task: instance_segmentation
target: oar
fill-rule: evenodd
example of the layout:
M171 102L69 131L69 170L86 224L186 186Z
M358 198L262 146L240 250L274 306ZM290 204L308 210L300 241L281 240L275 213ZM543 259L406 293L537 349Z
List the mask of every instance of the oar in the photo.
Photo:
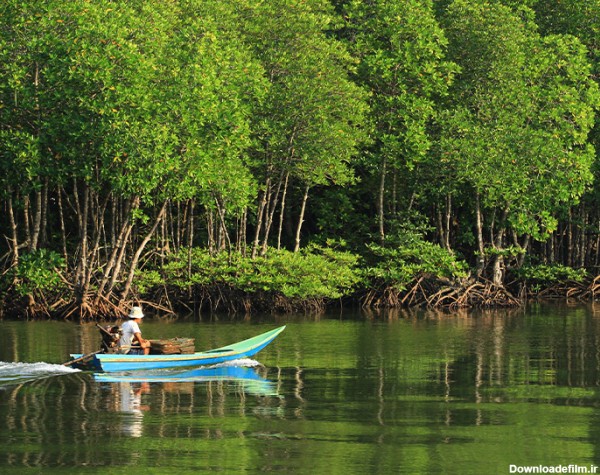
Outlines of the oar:
M97 323L96 322L96 327L99 328L100 331L109 337L112 338L115 336L103 326Z
M95 355L101 353L103 353L103 350L99 350L92 353L87 354L75 359L69 361L62 364L64 366L70 366L75 363L80 362L86 361L90 359Z

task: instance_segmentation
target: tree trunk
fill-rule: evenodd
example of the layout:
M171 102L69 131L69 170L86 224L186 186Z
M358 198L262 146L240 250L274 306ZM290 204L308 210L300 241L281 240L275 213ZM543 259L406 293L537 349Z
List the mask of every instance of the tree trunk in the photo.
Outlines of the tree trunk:
M450 238L451 219L452 207L452 198L450 194L446 194L446 205L445 222L444 220L445 228L445 240L444 245L447 250L451 253Z
M283 191L282 196L280 209L279 224L278 230L277 249L281 249L281 241L284 219L284 215L286 200L288 186L289 178L289 172L286 174Z
M61 233L61 242L63 257L65 260L65 262L68 262L68 255L66 239L66 229L64 217L64 213L62 201L62 194L63 190L60 186L57 191L57 201L59 217L59 221Z
M446 241L443 223L441 207L438 202L437 204L436 202L435 207L436 223L438 238L439 245L443 247Z
M398 212L398 171L394 166L392 176L392 183L391 212L392 216L396 217Z
M30 213L29 215L30 207L30 200L28 195L23 196L23 216L25 235L25 239L27 246L31 247L31 239L30 218Z
M128 276L123 289L121 300L125 301L129 294L136 269L141 255L145 247L156 231L166 212L168 201L165 201L150 230L144 238L133 256L130 266Z
M170 244L173 248L173 249L176 254L178 247L178 232L175 228L175 224L174 224L177 220L176 215L176 211L174 210L175 204L174 206L171 202L168 206L166 219L162 222L166 227L166 239Z
M126 227L126 231L125 236L118 251L117 255L110 280L107 292L107 297L111 294L116 284L121 272L121 270L126 253L131 234L135 225L131 221Z
M505 223L508 212L507 207L503 212L499 225L499 228L494 241L494 247L497 252L494 257L492 281L495 285L500 287L503 285L504 275L504 257L501 252L503 249L503 244L505 229Z
M584 207L583 203L581 203L580 208L581 221L581 225L579 231L580 240L579 249L579 255L578 266L582 269L585 265L587 246L586 232L587 224L587 213Z
M224 207L215 195L214 199L216 204L217 210L219 217L220 227L222 239L222 243L220 249L224 248L226 244L229 255L231 252L232 247L231 242L228 231L226 226L225 217L225 211Z
M383 157L381 167L381 171L379 188L378 207L378 220L379 230L380 244L383 246L385 242L385 225L384 220L385 212L384 214L385 192L385 181L386 175L387 161L385 157Z
M283 172L279 179L276 190L273 194L273 197L270 201L269 209L267 215L267 219L265 225L265 229L263 241L261 251L261 255L265 255L267 251L268 245L268 241L272 224L279 199L279 195L284 181L283 178Z
M98 289L96 303L97 305L100 298L105 296L105 288L109 283L111 276L117 272L115 268L117 264L118 257L122 250L126 245L133 226L130 222L131 218L131 212L139 206L139 198L135 197L128 203L123 221L115 245L112 250L111 255L105 267L104 274ZM111 280L111 286L108 291L109 293L113 284Z
M39 246L44 248L48 242L48 201L49 185L49 181L47 177L44 180L42 191L42 209L41 224Z
M18 230L14 214L12 194L12 189L9 185L7 192L8 196L8 202L7 202L10 227L11 231L12 251L12 258L11 267L17 266L19 261Z
M483 221L481 209L480 198L479 193L476 193L476 198L475 202L476 210L475 208L476 216L476 233L478 248L477 262L476 269L476 276L481 277L485 268L485 248L483 236Z
M597 267L600 263L600 219L598 220L597 229L597 235L595 247L595 257L594 266Z
M215 242L213 218L213 213L211 209L206 209L207 231L207 236L208 242L207 242L209 253L212 257L215 253Z
M294 252L298 252L300 248L300 242L302 223L303 225L307 201L310 187L307 185L304 192L300 213L297 225L295 243Z
M178 201L176 204L176 209L177 217L174 224L176 224L176 230L174 230L174 237L175 247L178 251L181 247L182 239L183 238L182 221L182 217L181 206Z
M188 237L187 244L187 271L188 279L191 279L192 271L192 256L194 233L194 208L195 204L193 198L189 202L189 206L188 221L187 226L188 230L187 237Z
M567 259L566 266L573 266L573 237L572 214L572 208L569 208L568 216L567 239Z
M238 230L236 248L241 255L245 257L246 255L246 236L247 224L248 208L246 207L243 211L241 216L239 220L239 226Z
M258 250L260 233L262 228L264 211L266 207L267 201L267 195L270 189L271 180L268 178L265 185L265 188L262 195L257 213L257 221L254 239L252 249L251 256L253 260L256 257Z
M85 276L87 275L88 263L88 224L89 202L89 186L84 183L84 191L82 215L79 220L80 225L79 234L79 241L80 239L79 249L80 255L75 278L76 286L76 293L77 303L83 307L86 301L85 288Z
M100 243L104 226L105 213L110 197L108 193L101 205L97 201L98 195L94 193L96 201L96 211L94 221L94 239L88 261L87 271L85 273L85 277L82 285L84 294L88 294L92 276L96 264L100 259L99 253Z

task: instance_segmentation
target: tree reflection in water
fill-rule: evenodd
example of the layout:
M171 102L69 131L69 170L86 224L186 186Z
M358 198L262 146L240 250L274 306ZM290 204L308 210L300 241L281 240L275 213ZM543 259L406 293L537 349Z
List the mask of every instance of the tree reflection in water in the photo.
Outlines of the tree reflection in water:
M144 375L96 375L77 373L0 386L0 426L5 427L0 433L0 467L43 467L59 465L93 466L98 465L135 465L135 459L126 455L132 447L123 443L123 437L139 439L143 446L136 446L135 453L142 453L149 441L167 438L172 442L183 439L213 439L222 437L222 428L210 425L219 417L238 417L245 413L247 404L262 406L277 406L281 403L275 384L259 373L267 370L256 368L233 367L179 372L158 372ZM265 408L261 415L269 414Z

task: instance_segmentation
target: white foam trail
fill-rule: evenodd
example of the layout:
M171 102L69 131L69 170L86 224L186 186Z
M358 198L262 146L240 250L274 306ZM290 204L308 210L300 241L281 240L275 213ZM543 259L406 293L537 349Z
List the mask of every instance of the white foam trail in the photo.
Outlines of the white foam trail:
M243 358L239 359L220 363L206 367L207 369L225 367L257 367L264 366L259 362L249 358Z
M5 382L34 379L68 373L80 372L80 370L61 365L42 362L30 363L24 363L18 362L14 363L4 362L0 361L0 382Z

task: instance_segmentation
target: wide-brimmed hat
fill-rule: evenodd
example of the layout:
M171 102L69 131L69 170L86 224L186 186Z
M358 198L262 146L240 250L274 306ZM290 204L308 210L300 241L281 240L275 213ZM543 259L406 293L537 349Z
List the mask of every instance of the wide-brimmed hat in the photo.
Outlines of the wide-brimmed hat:
M133 306L129 315L129 318L132 319L144 318L144 315L140 306L135 306L134 307Z

